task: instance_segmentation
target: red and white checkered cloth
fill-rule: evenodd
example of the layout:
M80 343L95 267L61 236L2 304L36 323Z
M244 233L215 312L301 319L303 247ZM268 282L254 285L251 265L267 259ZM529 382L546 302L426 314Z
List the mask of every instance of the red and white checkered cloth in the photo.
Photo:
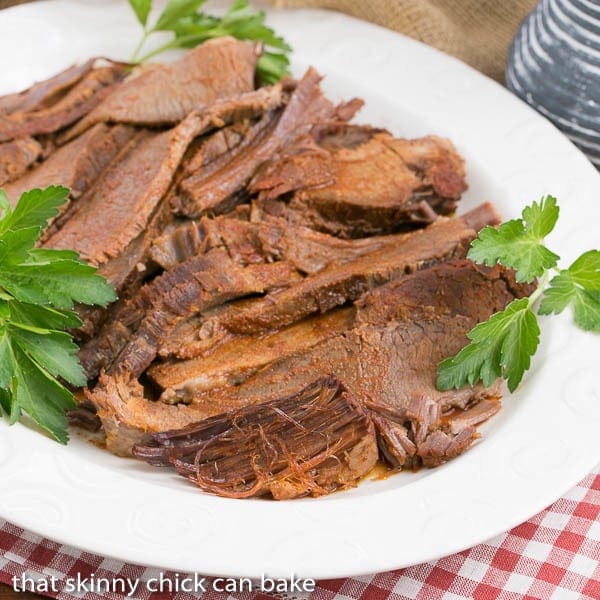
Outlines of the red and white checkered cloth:
M460 600L464 599L485 600L600 600L600 466L577 486L543 512L509 532L471 549L437 561L391 572L355 578L317 582L317 590L308 596L311 600L333 600L352 599L375 600ZM12 585L13 576L21 576L25 573L33 579L54 576L63 581L78 574L88 578L93 572L96 578L126 577L139 579L142 583L160 575L160 570L126 564L55 543L0 520L0 581ZM271 600L271 596L260 593L221 593L211 590L199 595L184 593L153 593L141 584L133 597L145 600L223 600ZM91 600L123 600L123 595L111 593L80 593L75 596L64 592L48 595L63 600L70 600L75 597ZM164 573L165 577L175 578L175 573Z

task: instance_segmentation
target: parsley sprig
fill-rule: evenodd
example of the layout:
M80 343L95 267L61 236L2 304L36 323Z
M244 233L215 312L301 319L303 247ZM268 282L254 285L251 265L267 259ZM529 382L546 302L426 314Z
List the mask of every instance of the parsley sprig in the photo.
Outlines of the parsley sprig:
M143 35L132 56L131 62L142 62L166 50L176 48L192 48L210 39L226 36L232 36L243 40L262 41L266 50L258 60L257 71L263 83L270 84L276 82L288 73L289 62L288 54L292 49L283 38L276 35L274 31L265 24L265 12L253 9L246 0L235 0L223 17L217 17L198 11L206 0L170 0L153 26L148 26L148 18L152 8L152 0L128 0L143 28ZM173 37L170 41L140 57L141 50L150 34L160 31L174 33Z
M481 230L477 238L472 242L468 257L475 262L491 266L498 263L515 270L517 282L530 282L538 279L538 285L530 297L513 300L503 311L493 314L488 320L477 325L466 335L471 342L454 356L443 361L438 366L437 387L441 390L460 388L468 384L473 385L480 381L486 386L491 386L498 377L505 378L510 391L514 391L521 381L539 344L540 330L536 313L536 302L541 298L537 311L538 315L558 314L572 305L575 324L583 330L600 331L600 250L591 250L584 253L565 269L558 269L559 256L545 246L544 239L553 230L560 214L555 197L547 196L538 202L534 202L522 211L522 218L508 221L496 228L489 226Z
M76 252L41 248L36 245L49 220L58 214L58 209L67 199L69 191L66 187L52 186L43 190L37 189L24 193L13 211L3 190L0 190L0 413L4 411L13 425L24 412L57 440L65 444L68 440L66 410L76 406L72 392L64 385L82 386L86 384L86 378L77 357L78 348L66 329L79 327L82 323L73 309L75 303L105 305L116 299L115 291L95 269L80 260Z

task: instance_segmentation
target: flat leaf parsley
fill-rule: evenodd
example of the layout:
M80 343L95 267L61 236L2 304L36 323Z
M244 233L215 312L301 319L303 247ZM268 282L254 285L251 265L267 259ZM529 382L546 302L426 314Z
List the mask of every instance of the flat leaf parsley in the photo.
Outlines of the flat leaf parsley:
M75 303L105 305L116 299L115 291L95 269L80 260L76 252L40 248L36 245L49 220L58 214L58 208L66 201L69 189L54 185L43 190L37 189L24 193L13 210L4 192L0 190L0 410L7 415L12 425L24 412L58 441L64 443L68 441L66 410L75 406L73 395L65 385L84 386L86 379L77 357L78 348L66 329L80 327L81 321L73 309Z
M166 50L176 48L192 48L210 39L226 36L232 36L242 40L261 41L266 49L258 60L257 71L263 83L270 84L279 80L288 72L290 47L284 39L276 35L274 31L265 24L265 12L252 9L247 0L235 0L227 12L221 18L198 11L206 0L170 0L152 27L148 26L148 19L152 6L152 0L128 0L143 30L143 35L132 56L132 62L142 62ZM151 34L160 31L174 34L171 40L141 57L139 55L147 39Z
M517 388L539 344L540 330L535 310L535 303L541 297L537 315L559 314L570 304L573 308L575 324L583 330L600 331L600 250L591 250L584 253L566 269L559 269L557 265L560 257L544 246L544 239L553 229L560 215L555 197L547 196L539 202L534 202L522 211L522 218L505 222L497 228L489 226L482 229L472 245L467 257L476 262L492 266L498 264L515 269L517 282L532 282L539 277L538 286L529 297L514 300L503 311L493 314L488 320L477 325L466 335L471 342L454 356L443 361L438 365L437 388L443 390L471 385L481 381L488 387L499 377L505 378L510 392ZM551 272L555 273L548 286Z

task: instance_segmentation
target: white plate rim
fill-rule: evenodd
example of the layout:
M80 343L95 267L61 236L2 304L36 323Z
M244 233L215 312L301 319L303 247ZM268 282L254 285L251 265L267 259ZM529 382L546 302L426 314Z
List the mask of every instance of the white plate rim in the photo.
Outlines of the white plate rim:
M600 461L600 445L594 436L600 417L600 389L593 376L598 339L573 329L566 314L547 324L551 339L518 393L507 400L510 409L486 430L486 440L443 468L398 488L388 482L363 484L356 492L340 493L320 500L304 499L290 502L234 501L208 496L186 488L173 497L171 476L146 474L144 467L107 456L105 465L87 461L93 450L79 442L74 449L60 447L21 424L11 428L0 422L0 515L8 521L59 542L128 562L213 575L289 577L293 573L306 577L331 578L385 571L428 561L468 548L503 532L533 516L581 480ZM426 124L448 119L444 130L460 141L461 152L475 156L482 171L491 171L506 197L501 203L512 216L525 203L549 191L559 196L562 210L558 234L551 239L561 255L568 259L591 246L600 230L600 176L580 152L550 124L494 82L453 58L388 30L329 11L299 10L269 14L272 24L295 44L297 63L312 64L329 76L394 105L407 114L415 113ZM103 24L128 10L120 0L102 2L102 15L91 1L51 0L0 11L0 38L13 45L23 34L18 25L41 23L51 31L57 48L64 48L66 19L98 19ZM68 42L91 54L97 38L72 31ZM123 18L116 27L122 48L129 32L135 31L133 22ZM39 40L30 39L33 50L39 50Z

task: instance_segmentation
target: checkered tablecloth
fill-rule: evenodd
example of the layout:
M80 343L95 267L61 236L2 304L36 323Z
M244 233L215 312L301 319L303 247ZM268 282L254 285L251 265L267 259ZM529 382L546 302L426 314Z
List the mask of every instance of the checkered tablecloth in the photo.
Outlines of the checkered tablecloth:
M464 599L485 600L600 600L600 466L564 496L544 511L509 532L473 548L437 561L391 572L348 579L319 581L314 593L294 596L314 600L362 599L367 600L460 600ZM11 584L14 576L21 577L24 573L32 579L55 577L60 583L79 574L84 578L94 574L96 578L127 577L141 581L134 597L145 600L189 600L193 599L270 600L272 596L256 592L227 594L212 590L208 579L206 593L153 593L147 589L146 582L161 575L160 570L126 564L55 543L0 520L0 581ZM77 597L92 600L123 600L124 594L83 592L75 596L64 591L47 595L65 600ZM163 578L177 579L176 573L162 573Z

